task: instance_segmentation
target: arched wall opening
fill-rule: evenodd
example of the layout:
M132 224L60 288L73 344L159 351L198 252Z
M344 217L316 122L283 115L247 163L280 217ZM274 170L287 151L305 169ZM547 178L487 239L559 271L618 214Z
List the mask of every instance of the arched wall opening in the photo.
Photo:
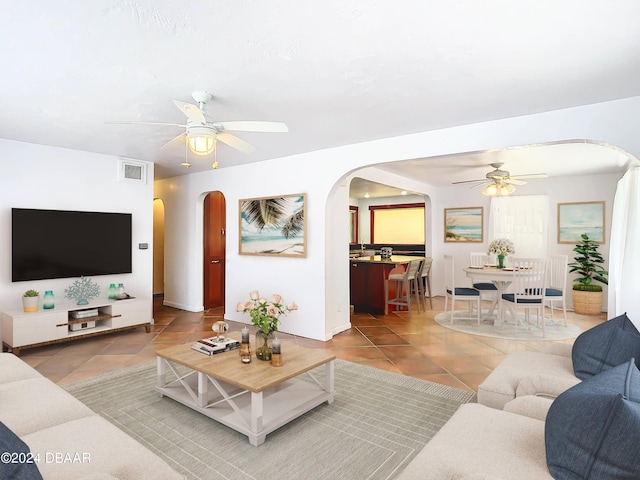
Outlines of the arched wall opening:
M443 294L442 283L443 269L442 262L436 261L446 254L452 254L457 258L456 265L463 265L468 259L470 251L483 250L490 240L486 237L490 199L482 194L482 189L471 190L465 187L443 184L432 185L420 182L413 178L390 174L388 170L379 167L402 163L403 159L354 169L342 175L329 193L327 203L326 270L327 274L326 281L327 311L331 311L331 302L337 302L338 318L327 317L328 331L334 333L350 327L348 315L342 312L349 312L349 263L346 259L348 254L337 239L348 238L350 197L349 186L351 179L358 177L419 193L425 198L426 226L425 231L426 255L435 258L432 270L432 284L434 295ZM626 166L634 161L633 156L616 147L597 142L580 141L575 144L592 143L602 150L602 161L616 164L615 172L605 175L581 175L577 168L575 179L571 176L532 181L523 186L518 186L518 195L550 194L550 222L553 226L549 233L550 253L563 253L572 258L572 245L560 245L555 241L557 220L556 205L564 202L605 200L607 207L606 217L607 221L606 229L610 232L611 210L617 182ZM444 242L444 209L454 207L470 207L481 206L484 210L485 237L481 244L455 245ZM445 162L454 164L466 154L462 151L422 159L425 170L440 168ZM535 164L529 168L535 170Z

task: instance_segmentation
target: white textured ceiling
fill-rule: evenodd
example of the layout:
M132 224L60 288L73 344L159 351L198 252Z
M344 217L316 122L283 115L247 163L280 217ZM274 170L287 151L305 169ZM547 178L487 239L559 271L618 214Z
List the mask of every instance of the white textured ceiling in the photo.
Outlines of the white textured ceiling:
M238 133L259 148L248 156L219 143L218 160L223 167L369 140L640 95L640 2L636 0L439 0L321 0L207 0L28 0L22 1L0 0L0 99L0 137L156 162L157 176L165 177L209 169L212 160L191 159L191 170L183 169L184 149L158 150L183 130L177 127L108 124L109 120L184 123L184 116L171 101L193 102L191 92L207 90L215 96L206 110L215 121L266 120L287 122L290 133ZM484 165L491 163L484 158L468 161Z

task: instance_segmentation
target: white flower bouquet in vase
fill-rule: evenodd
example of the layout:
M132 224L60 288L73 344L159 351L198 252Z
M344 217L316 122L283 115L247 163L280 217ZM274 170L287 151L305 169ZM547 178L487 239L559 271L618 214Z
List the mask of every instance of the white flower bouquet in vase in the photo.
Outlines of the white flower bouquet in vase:
M487 251L488 256L489 255L493 254L497 255L498 263L497 268L502 269L505 267L504 260L507 255L511 255L515 253L515 248L513 243L510 239L502 238L500 239L496 239L491 242Z

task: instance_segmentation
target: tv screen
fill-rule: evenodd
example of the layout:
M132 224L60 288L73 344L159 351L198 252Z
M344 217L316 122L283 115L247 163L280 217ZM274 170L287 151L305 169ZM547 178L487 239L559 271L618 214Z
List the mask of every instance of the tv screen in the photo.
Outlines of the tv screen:
M132 273L132 215L128 213L109 213L12 208L12 282L86 276Z

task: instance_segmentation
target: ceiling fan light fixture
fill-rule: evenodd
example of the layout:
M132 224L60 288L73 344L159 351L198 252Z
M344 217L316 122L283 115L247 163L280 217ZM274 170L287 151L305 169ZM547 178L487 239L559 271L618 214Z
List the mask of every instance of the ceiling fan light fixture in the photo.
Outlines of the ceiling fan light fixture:
M190 149L194 154L202 156L209 155L215 150L216 142L215 136L209 135L195 135L191 136L189 135L187 140Z
M487 196L494 196L498 194L498 186L494 183L490 183L492 184L487 185L482 191L483 194Z
M500 188L500 193L502 196L509 195L515 192L516 188L514 185L510 184L505 184L507 185L501 185Z
M483 189L482 193L487 196L506 196L511 194L517 190L515 186L511 184L507 184L491 183Z

